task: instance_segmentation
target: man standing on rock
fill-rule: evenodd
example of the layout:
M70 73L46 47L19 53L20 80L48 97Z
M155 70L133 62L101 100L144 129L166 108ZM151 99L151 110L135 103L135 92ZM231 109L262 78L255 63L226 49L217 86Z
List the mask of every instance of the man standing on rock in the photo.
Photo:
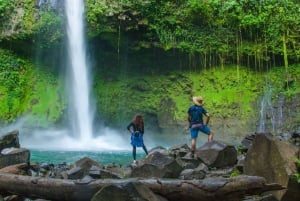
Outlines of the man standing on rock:
M202 97L200 96L195 96L197 97L193 97L193 99L194 105L190 106L188 110L188 119L190 131L191 139L192 139L191 146L191 157L194 158L194 154L196 149L196 142L198 135L199 130L203 133L208 135L208 142L211 142L213 139L213 133L210 129L208 125L210 118L209 113L204 109L203 104L204 106L204 101ZM204 124L203 120L203 115L206 116L206 120Z

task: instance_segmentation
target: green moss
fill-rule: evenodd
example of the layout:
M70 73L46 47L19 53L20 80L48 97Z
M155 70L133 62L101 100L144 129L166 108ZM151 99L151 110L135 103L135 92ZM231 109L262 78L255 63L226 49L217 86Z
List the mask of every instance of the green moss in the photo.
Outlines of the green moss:
M61 93L63 92L62 85L59 81L59 79L50 73L44 70L40 70L30 62L24 59L18 58L11 53L11 52L0 49L0 102L1 100L0 109L0 118L2 122L7 123L14 121L19 117L24 115L28 115L28 123L32 123L32 125L39 126L45 125L56 122L61 119L65 105L65 98Z
M63 87L63 83L60 83L59 80L49 73L41 71L35 71L39 76L34 81L34 85L31 94L30 98L31 98L29 109L29 114L27 119L27 123L46 127L50 124L57 123L62 117L65 110L66 102L64 93L62 94L64 90Z
M1 118L3 122L8 122L14 120L16 117L21 115L25 110L28 105L28 95L27 91L29 90L31 81L30 83L29 77L33 76L31 64L25 60L13 56L10 52L6 51L0 49L0 86L1 84L0 91L1 95L0 100L2 104L0 110Z
M196 72L175 72L167 75L147 76L140 77L131 75L129 80L124 79L105 81L101 79L97 81L96 90L99 112L110 122L120 122L124 117L129 118L136 112L159 116L160 111L168 110L172 115L172 120L185 121L188 106L192 104L191 98L195 95L200 95L204 97L207 110L214 116L223 118L230 117L238 118L246 122L250 118L258 111L253 106L264 92L266 85L266 80L270 78L273 83L274 91L281 91L287 93L282 88L285 79L282 76L282 68L275 68L269 72L259 73L255 72L243 67L239 67L239 78L237 75L237 68L228 66L223 69L215 69ZM300 73L297 66L289 67L295 77L299 77ZM298 92L297 83L287 91L292 91L293 95ZM163 104L168 103L168 105Z

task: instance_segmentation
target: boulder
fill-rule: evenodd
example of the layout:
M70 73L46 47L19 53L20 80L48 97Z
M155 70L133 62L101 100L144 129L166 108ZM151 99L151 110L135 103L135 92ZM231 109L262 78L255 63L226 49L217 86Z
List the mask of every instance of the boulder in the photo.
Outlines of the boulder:
M90 176L95 179L105 179L109 178L114 179L122 179L120 178L122 177L117 174L107 170L101 169L100 168L96 166L92 166L89 171L89 176Z
M157 146L153 148L148 151L149 154L156 152L159 152L165 155L168 155L169 153L167 149L161 146Z
M136 183L128 183L124 185L120 185L112 184L102 187L92 198L91 201L101 201L105 200L116 201L133 201L137 200L144 201L161 201L160 197L157 196L147 187L142 184Z
M0 158L0 168L21 163L28 163L29 165L30 159L30 152L28 149L22 148L6 148L1 151Z
M87 171L88 172L87 170L91 168L92 166L96 166L102 169L104 168L104 166L96 161L93 160L87 157L84 157L75 162L75 167L80 167Z
M138 177L149 178L153 177L166 178L178 178L179 175L183 168L181 167L173 157L169 157L164 155L159 152L155 152L150 154L144 159L139 161L138 165L132 171L130 175L130 177Z
M179 157L183 157L188 153L190 152L190 149L188 145L186 144L179 144L181 145L176 145L169 148L170 155L172 156Z
M233 166L237 161L237 151L233 145L231 145L218 141L211 141L213 142L208 142L196 150L197 157L204 163L209 167L224 168L222 167Z
M74 167L72 168L66 172L67 176L67 179L71 179L74 180L83 178L85 175L85 170L83 168L79 167Z
M287 142L280 141L276 138L269 134L258 134L255 138L251 147L248 151L244 163L244 173L248 175L254 175L263 177L270 183L277 183L283 186L287 186L287 190L282 190L274 193L275 197L279 200L284 201L293 201L300 200L300 184L296 182L293 178L293 174L297 173L297 168L294 160L293 159L297 157L299 158L299 148Z
M187 180L198 179L196 180L204 179L206 175L207 167L203 164L202 164L197 167L198 168L192 169L186 169L182 171L179 177L180 179Z
M14 174L19 175L26 175L28 173L29 167L28 163L19 163L21 164L10 165L12 166L7 166L1 169L0 168L0 173Z
M1 137L0 138L0 153L3 149L8 148L14 147L16 148L20 148L19 139L19 131L17 130L10 132L6 134Z

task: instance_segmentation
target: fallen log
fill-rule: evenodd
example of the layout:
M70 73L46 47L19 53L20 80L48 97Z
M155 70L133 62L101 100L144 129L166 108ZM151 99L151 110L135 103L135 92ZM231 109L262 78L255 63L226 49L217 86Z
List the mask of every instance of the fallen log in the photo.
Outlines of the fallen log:
M228 200L232 201L239 200L245 195L254 195L269 191L285 189L280 184L266 184L265 178L254 176L246 176L246 175L230 178L210 178L202 180L154 179L140 179L136 178L124 179L106 179L90 180L86 181L82 180L69 180L35 177L7 174L0 174L0 193L7 193L24 196L30 198L41 198L51 200L80 201L91 200L94 194L99 191L102 187L109 185L116 185L121 186L133 182L138 182L144 185L154 192L166 198L171 201L180 200L199 201Z

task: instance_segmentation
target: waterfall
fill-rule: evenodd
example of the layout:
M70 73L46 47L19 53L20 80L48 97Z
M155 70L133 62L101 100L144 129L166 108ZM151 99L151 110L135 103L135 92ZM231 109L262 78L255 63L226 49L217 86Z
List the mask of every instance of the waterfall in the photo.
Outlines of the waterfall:
M271 100L272 94L272 88L268 86L267 87L260 103L260 115L259 124L257 130L260 133L270 131L274 132L275 128L275 119L273 107ZM268 121L269 119L270 121L270 122ZM271 126L272 128L269 127Z
M89 64L87 56L86 44L84 30L84 16L85 0L64 0L64 4L66 17L66 29L67 33L66 48L68 55L66 69L67 69L66 78L67 89L69 97L68 101L69 111L68 119L71 123L57 127L51 127L44 129L36 128L32 130L24 135L20 135L20 139L22 146L32 149L45 150L87 151L126 150L132 149L129 141L130 137L125 127L123 134L118 131L102 125L93 129L94 113L95 106L91 104L91 85L92 81L89 77L90 73ZM24 125L25 120L7 128L8 131L18 129ZM59 0L40 0L39 5L52 3L59 2ZM62 54L62 60L66 59L64 54Z
M92 120L92 113L90 107L90 93L89 80L88 67L86 55L85 39L84 34L84 0L65 0L65 4L67 20L67 28L68 48L69 60L71 88L70 104L71 112L70 117L72 128L72 133L83 143L88 142L92 139L93 135Z
M257 129L257 132L261 133L268 132L280 132L280 128L283 124L283 106L285 101L283 95L279 96L278 100L273 102L275 102L276 103L272 103L272 90L271 86L267 86L264 95L261 100L260 103L260 117Z

